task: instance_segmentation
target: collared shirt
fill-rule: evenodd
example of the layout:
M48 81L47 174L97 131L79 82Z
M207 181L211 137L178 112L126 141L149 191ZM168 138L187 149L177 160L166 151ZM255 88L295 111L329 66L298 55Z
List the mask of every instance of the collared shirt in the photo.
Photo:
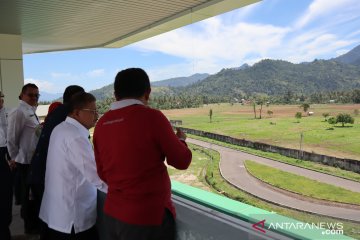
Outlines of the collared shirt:
M65 121L56 126L51 134L46 164L45 183L45 188L42 200L39 217L48 224L50 228L63 233L70 233L73 226L76 233L82 232L92 227L96 221L96 203L97 193L96 188L106 193L107 187L105 183L101 181L97 174L95 161L92 146L88 138L90 132L86 128L73 118L67 117Z
M19 106L8 114L7 142L8 149L11 159L15 159L16 162L23 164L30 164L37 142L33 140L36 139L35 134L35 129L40 123L35 113L37 107L33 107L21 100Z
M165 213L165 209L169 209L175 217L175 209L171 201L171 183L164 160L168 164L178 169L186 169L190 164L192 155L185 143L180 141L174 132L167 118L159 111L146 106L141 101L134 99L127 99L112 103L110 111L106 112L99 120L95 128L93 139L96 162L99 176L108 184L109 188L104 207L104 213L128 224L141 225L161 225Z
M33 184L37 184L44 185L45 179L46 160L48 152L49 143L51 134L54 128L61 123L66 119L69 112L69 108L67 104L63 104L58 107L52 112L47 116L47 119L43 126L39 140L33 157L31 161L29 177L29 183Z
M138 104L143 105L145 104L141 101L136 99L127 99L118 101L112 103L110 107L111 110L114 110L126 107L128 106Z
M6 147L7 145L7 124L8 126L7 119L7 115L8 113L6 108L4 107L3 106L0 110L0 147Z

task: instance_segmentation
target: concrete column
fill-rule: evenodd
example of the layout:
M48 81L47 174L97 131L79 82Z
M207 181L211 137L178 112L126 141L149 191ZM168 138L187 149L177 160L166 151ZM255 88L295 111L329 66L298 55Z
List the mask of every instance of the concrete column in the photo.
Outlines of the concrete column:
M5 97L5 107L12 108L18 106L18 97L22 87L24 84L23 63L22 56L22 40L20 35L16 35L0 34L0 90L4 93Z

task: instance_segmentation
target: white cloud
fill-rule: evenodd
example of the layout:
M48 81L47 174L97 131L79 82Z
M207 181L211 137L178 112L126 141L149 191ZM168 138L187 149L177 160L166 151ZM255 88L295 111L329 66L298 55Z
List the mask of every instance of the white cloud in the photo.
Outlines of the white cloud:
M40 91L42 91L51 93L55 93L59 92L57 88L52 82L46 81L31 78L27 78L24 80L25 84L30 83L36 84Z
M350 50L348 49L341 49L337 51L336 52L336 56L339 56L344 54L348 52Z
M93 78L98 77L105 75L105 70L103 69L94 69L96 70L92 70L88 72L87 73L86 75Z
M191 75L191 71L192 71L190 63L184 63L180 64L177 64L162 66L161 67L147 68L146 71L148 74L151 82L156 81L163 80L176 77L181 77Z
M72 78L73 75L70 73L63 73L57 72L53 72L49 75L51 75L51 77L56 78Z
M151 82L156 81L179 77L190 76L197 73L214 73L218 71L218 65L214 63L209 62L203 63L196 61L191 61L193 62L188 62L177 64L173 64L169 65L150 68L147 68L146 71L148 74Z
M290 29L266 24L261 24L239 23L231 25L224 24L219 17L215 17L202 22L199 26L201 31L190 29L181 29L163 34L134 45L135 48L147 51L155 51L183 58L195 65L198 71L205 69L213 69L209 72L214 72L213 66L217 71L220 63L227 65L233 64L240 65L251 55L262 56L267 56L270 49L276 47L281 47L283 39Z
M351 11L356 11L356 9L359 9L359 4L358 0L314 0L303 15L303 16L298 19L295 24L295 28L299 29L304 27L308 24L317 19L321 17L329 15L333 15L332 17L335 18L334 14L336 14L340 8L341 9L345 12ZM342 14L342 18L346 16L347 15ZM333 21L330 17L328 20Z
M173 75L178 76L177 72L182 73L200 72L215 73L222 68L237 67L245 63L252 64L262 59L268 58L275 59L281 59L297 63L305 61L312 61L316 58L333 58L340 49L349 48L359 40L354 38L356 34L344 36L343 33L338 33L339 29L349 32L355 32L348 29L344 30L343 24L348 21L352 21L360 18L360 4L354 5L359 0L328 1L324 0L313 0L306 12L287 27L276 26L271 24L249 23L241 21L228 21L229 16L225 17L213 17L199 23L195 27L187 27L166 33L135 44L132 47L142 51L154 51L178 57L185 59L185 64L161 67L157 70L153 69L153 80L167 79L165 77L161 78L161 74L173 71ZM313 26L307 26L306 32L302 27L315 20L319 21ZM241 13L238 19L242 19Z
M236 22L244 21L250 16L258 10L261 5L261 1L254 3L241 8L241 10L239 11L232 11L225 14L225 18L223 18L225 21ZM273 0L273 4L276 4L277 0Z
M311 32L307 32L296 36L286 42L283 49L275 49L271 56L276 56L280 59L284 59L292 62L297 63L305 61L312 61L316 58L328 58L329 54L333 57L335 52L354 43L354 41L350 40L345 40L339 39L335 34L323 33L315 31Z
M355 31L347 35L348 38L357 37L359 37L360 35L360 30L356 31Z

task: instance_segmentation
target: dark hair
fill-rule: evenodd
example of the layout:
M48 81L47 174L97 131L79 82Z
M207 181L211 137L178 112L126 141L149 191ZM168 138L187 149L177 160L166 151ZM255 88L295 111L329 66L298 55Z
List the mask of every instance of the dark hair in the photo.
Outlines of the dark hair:
M21 93L23 94L28 90L26 89L33 88L38 89L38 88L35 84L31 83L27 83L29 84L25 84L22 88Z
M131 97L136 98L143 96L146 91L150 90L150 82L149 78L147 74L143 69L139 68L129 68L118 72L115 78L114 86L115 96L120 99L127 98Z
M63 94L63 103L69 103L73 95L80 92L85 92L85 91L81 86L75 85L72 85L68 86L65 90Z
M85 92L79 92L75 94L74 94L71 99L69 103L69 111L71 114L74 110L79 109L86 107L86 105L92 102L96 101L96 99L92 94Z
M31 83L28 83L26 84L22 87L21 94L25 94L27 90L27 89L32 88L38 89L38 88L35 84ZM20 99L18 100L21 100L21 96L17 97Z

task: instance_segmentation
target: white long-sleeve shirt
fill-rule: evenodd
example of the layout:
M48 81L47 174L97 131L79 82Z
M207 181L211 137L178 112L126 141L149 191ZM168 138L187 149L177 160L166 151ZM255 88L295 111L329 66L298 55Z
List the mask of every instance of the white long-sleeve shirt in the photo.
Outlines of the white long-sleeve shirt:
M33 107L21 100L19 106L8 114L7 142L7 145L10 157L19 163L24 164L30 164L33 155L36 147L37 142L34 141L35 135L35 129L40 123L35 113L37 107Z
M65 233L71 233L72 226L74 226L75 233L82 232L90 228L95 224L96 218L96 203L97 193L96 188L107 193L107 185L99 179L97 172L95 160L92 146L88 138L90 132L77 121L71 117L67 117L66 120L53 129L50 139L46 166L45 183L45 189L41 205L39 217L52 229Z
M6 147L7 145L7 124L7 109L4 107L3 106L0 110L0 147Z

